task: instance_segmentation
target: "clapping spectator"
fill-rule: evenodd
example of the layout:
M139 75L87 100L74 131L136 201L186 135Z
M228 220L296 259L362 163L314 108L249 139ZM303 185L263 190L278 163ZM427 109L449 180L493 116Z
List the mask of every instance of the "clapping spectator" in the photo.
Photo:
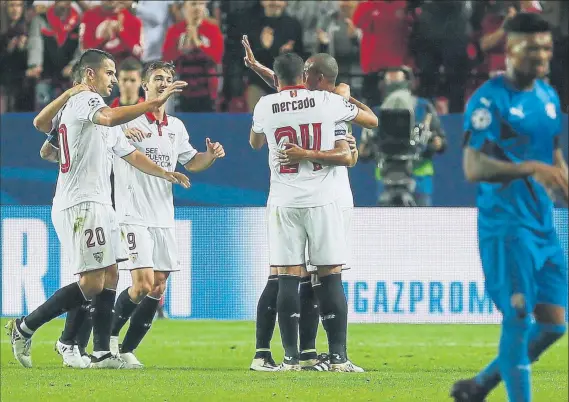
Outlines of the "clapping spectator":
M317 32L319 19L324 15L328 15L338 10L338 1L328 0L311 1L301 0L288 0L286 8L286 13L299 21L301 25L303 33L303 43L306 57L319 52L319 44Z
M0 102L3 111L13 112L24 111L31 111L33 106L33 102L29 93L24 86L25 84L25 74L27 62L28 25L25 17L24 2L20 0L13 0L0 3L0 64L2 67L2 73L0 76L0 81L2 92L2 98Z
M104 1L99 5L84 12L81 30L80 41L81 49L97 48L108 52L113 55L116 61L117 65L123 60L128 57L132 57L140 58L142 54L142 47L141 43L142 33L142 23L139 18L133 15L130 10L133 1Z
M365 75L363 84L364 90L364 96L369 104L378 105L381 101L378 88L379 80L378 73L386 69L408 64L408 43L410 24L407 12L407 1L385 1L367 0L359 3L352 18L353 24L362 31L362 36L360 48L360 62L362 71Z
M181 80L187 81L188 85L179 96L179 110L186 112L214 112L218 89L218 80L217 76L224 50L223 36L217 24L205 18L206 1L186 1L183 8L185 21L180 22L170 27L167 32L163 47L163 56L165 60L173 60L176 66L176 70Z
M227 56L224 60L224 67L229 79L236 79L230 84L233 90L230 96L241 96L239 81L244 74L248 77L249 85L246 94L248 109L252 112L256 104L261 97L273 91L258 75L251 71L246 71L242 62L243 54L241 39L244 34L248 35L249 41L253 51L258 61L267 67L272 68L274 60L278 55L288 52L294 52L300 55L304 54L302 31L300 23L294 18L284 13L287 2L282 0L261 0L260 5L244 12L240 12L230 16L228 24L227 41L228 51Z
M317 28L318 52L331 54L337 60L339 68L338 82L350 83L351 91L354 97L358 98L362 85L361 79L356 77L362 74L361 66L359 62L360 42L363 34L361 29L357 28L353 22L353 15L358 4L358 0L341 0L337 2L338 4L338 9L333 9L319 18Z
M28 47L27 76L36 80L36 110L41 109L67 88L70 82L70 77L73 59L79 54L79 29L81 18L78 11L71 6L71 1L56 0L47 10L44 14L39 14L32 20Z
M144 40L143 45L142 61L145 63L162 60L162 48L167 29L172 22L176 22L174 13L175 3L173 0L158 1L154 0L140 0L137 5L136 10L136 15L142 22Z

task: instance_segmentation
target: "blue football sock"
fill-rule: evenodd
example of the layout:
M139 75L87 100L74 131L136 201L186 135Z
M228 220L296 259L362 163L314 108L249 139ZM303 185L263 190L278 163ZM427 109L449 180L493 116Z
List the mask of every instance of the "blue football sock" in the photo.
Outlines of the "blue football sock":
M524 318L514 317L504 319L502 326L502 332L500 340L498 362L501 376L504 381L506 388L508 397L510 402L531 402L531 368L528 353L529 334L531 325L529 317Z
M563 336L566 331L566 326L562 324L544 324L536 322L532 324L530 331L529 338L528 357L532 363L536 361L542 353ZM475 377L476 382L489 392L497 386L501 380L498 359L496 358Z

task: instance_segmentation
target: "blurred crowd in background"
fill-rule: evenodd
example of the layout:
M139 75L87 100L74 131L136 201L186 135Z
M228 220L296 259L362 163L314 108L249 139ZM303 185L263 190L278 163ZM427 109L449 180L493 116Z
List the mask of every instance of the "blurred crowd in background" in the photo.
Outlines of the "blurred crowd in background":
M26 112L39 110L71 85L71 68L85 48L98 48L111 53L117 60L119 83L113 96L121 105L128 101L119 93L121 89L139 85L142 66L146 63L161 59L174 61L180 78L190 84L170 108L180 112L247 112L252 110L260 97L272 91L263 81L244 66L241 37L247 35L258 61L271 67L275 57L284 52L295 52L306 58L312 54L322 52L330 53L337 59L340 69L339 81L350 84L353 95L364 100L371 106L382 102L382 74L386 69L403 65L411 67L415 73L414 92L434 103L439 114L461 113L470 94L489 77L502 73L505 68L503 22L520 11L542 13L554 28L555 47L550 82L560 93L565 111L569 100L567 80L569 1L450 1L290 0L152 1L33 1L7 0L0 4L0 58L1 112Z

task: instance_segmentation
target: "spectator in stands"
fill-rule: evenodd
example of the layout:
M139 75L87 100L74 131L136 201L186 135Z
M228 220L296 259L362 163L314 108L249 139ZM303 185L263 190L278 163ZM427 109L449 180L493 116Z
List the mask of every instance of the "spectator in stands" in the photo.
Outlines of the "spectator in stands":
M380 101L378 88L379 78L378 73L390 67L397 67L408 63L408 41L410 24L407 12L407 1L383 1L367 0L359 3L354 13L352 20L353 24L362 31L362 36L360 50L360 59L361 69L365 75L363 84L364 90L364 95L369 105L378 105Z
M225 92L226 96L241 96L243 89L240 81L245 74L248 78L249 84L246 94L248 109L252 112L256 104L261 97L273 91L258 75L251 71L246 71L243 62L243 51L241 43L241 39L244 34L248 35L249 41L257 60L267 67L272 68L274 59L280 54L291 51L300 55L304 55L304 50L301 25L296 19L284 13L287 2L280 0L261 0L260 5L250 9L229 16L227 36L227 53L223 64L229 80L234 77L235 81L230 83L230 93Z
M162 48L168 27L171 23L175 21L174 9L175 3L173 0L160 1L150 0L140 0L137 5L136 10L136 16L141 20L143 29L143 51L141 60L145 63L162 60Z
M553 26L554 50L553 58L551 62L551 83L558 91L561 99L562 109L566 111L569 106L569 84L567 81L567 72L569 68L569 2L559 1L548 1L543 3L543 17Z
M449 0L451 1L442 1L422 2L415 8L416 14L416 20L412 35L411 48L417 67L420 72L420 81L419 92L421 96L431 99L443 96L448 100L448 108L451 113L461 113L464 109L465 86L470 71L471 63L467 53L471 30L470 23L471 10L469 2ZM440 75L441 67L444 74Z
M218 89L218 72L222 59L224 48L223 36L220 29L215 22L205 18L206 1L185 1L183 9L185 20L170 27L167 32L163 47L163 57L167 60L173 60L176 66L176 70L181 80L187 81L188 85L179 96L179 110L186 112L214 112Z
M142 47L141 43L142 33L142 24L141 20L132 14L130 10L133 1L103 1L100 6L94 7L84 12L81 30L80 41L81 49L95 48L107 51L114 56L117 64L128 57L135 56L133 57L140 58L142 54Z
M143 65L139 60L133 57L130 57L121 62L121 63L118 67L118 86L120 95L113 100L110 105L111 108L122 106L127 106L134 105L141 102L144 102L144 98L140 96L141 82Z
M70 83L70 76L74 58L79 55L79 29L81 18L78 11L71 6L71 1L56 0L45 13L36 15L31 23L29 35L27 69L26 75L36 80L35 103L35 109L40 110L67 89Z
M72 6L77 12L82 13L87 10L94 7L100 5L101 1L99 0L78 0L72 2ZM33 4L36 14L44 14L48 9L50 7L55 3L55 0L34 0Z
M1 111L15 112L22 111L31 111L33 107L33 96L30 96L31 89L26 90L25 83L25 74L27 63L28 24L25 18L25 11L24 2L19 0L13 0L0 3L0 63L2 70L0 77L1 93L0 103Z
M522 12L541 12L539 2L529 1L492 1L481 23L482 36L480 40L480 48L485 57L485 68L490 77L503 73L505 70L505 42L506 34L503 27L508 20L517 14L519 9Z
M352 95L359 99L362 86L362 79L356 76L361 76L362 72L359 61L360 43L363 34L361 29L357 28L354 24L352 19L359 0L340 0L338 3L338 9L333 9L326 13L320 16L317 26L317 33L318 47L317 52L322 53L329 53L337 60L339 68L338 82L349 83Z
M286 8L286 13L299 21L303 32L303 43L306 57L318 53L320 44L318 38L317 31L319 19L324 15L328 15L338 10L338 4L343 2L327 0L312 1L298 0L288 0Z

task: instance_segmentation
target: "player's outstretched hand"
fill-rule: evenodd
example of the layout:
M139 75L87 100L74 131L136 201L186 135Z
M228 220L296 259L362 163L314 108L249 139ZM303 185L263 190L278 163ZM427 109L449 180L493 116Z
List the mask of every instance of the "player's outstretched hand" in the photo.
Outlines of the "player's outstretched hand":
M138 142L142 141L146 136L140 129L136 128L129 128L124 131L126 137L130 140Z
M339 83L335 88L333 93L335 93L343 97L348 100L350 99L351 93L350 86L344 83Z
M206 138L206 143L207 151L213 158L214 159L222 158L225 156L225 152L223 146L218 142L212 143L210 139L211 138Z
M91 91L92 89L91 87L85 84L78 84L68 89L67 92L69 96L70 97L71 97L85 91Z
M188 86L187 82L183 81L176 81L171 84L171 85L167 87L164 91L157 99L158 102L160 106L166 102L170 96L176 93L181 93L184 87Z
M182 173L174 172L166 172L164 176L164 179L174 184L178 184L185 188L189 188L190 186L189 178L183 174Z
M245 54L244 61L246 67L250 68L257 63L249 42L248 40L248 36L247 35L243 35L242 40L242 44L245 50Z
M550 192L556 194L560 193L563 198L563 201L567 204L569 201L569 185L565 170L557 166L553 166L538 162L529 162L533 172L533 176L536 181L541 184Z
M306 159L307 151L299 146L295 144L291 143L284 143L285 150L279 150L278 158L281 165L289 165L298 163L301 161Z
M357 145L355 137L350 133L349 132L346 136L346 141L348 142L350 149L351 153L356 152L357 148Z

